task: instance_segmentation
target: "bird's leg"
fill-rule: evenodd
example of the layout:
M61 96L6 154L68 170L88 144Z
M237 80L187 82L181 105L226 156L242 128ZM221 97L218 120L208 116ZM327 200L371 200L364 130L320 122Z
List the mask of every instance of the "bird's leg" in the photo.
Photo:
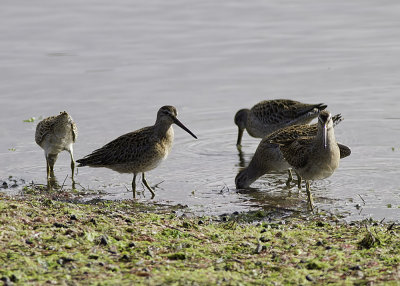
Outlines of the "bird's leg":
M71 160L71 173L72 185L72 189L75 189L74 171L75 167L75 161L73 155L73 149L71 144L69 151L68 149L67 151L69 152Z
M72 176L71 176L73 183L74 181L74 177L75 161L73 155L73 151L72 146L70 150L66 150L69 152L71 160L71 168Z
M54 166L58 156L58 154L48 154L48 163L50 170L50 177L54 177L55 176L54 173Z
M293 181L293 177L292 174L291 169L288 169L288 176L289 176L287 181L286 182L287 187L289 187L291 182Z
M301 188L302 179L300 175L295 171L296 174L298 179L298 189L302 189Z
M50 178L50 169L48 156L46 154L46 164L47 178L47 182L49 182Z
M134 173L132 183L132 187L133 197L135 200L136 196L136 175L138 174Z
M151 198L153 199L155 195L154 191L152 189L149 185L145 178L145 174L143 171L142 176L142 180L147 189L151 192L152 196Z
M306 181L306 189L308 200L308 210L311 210L313 213L313 200L310 190L310 183L307 179Z
M48 158L46 155L46 162L47 178L47 191L52 191L52 185L50 175L50 167Z

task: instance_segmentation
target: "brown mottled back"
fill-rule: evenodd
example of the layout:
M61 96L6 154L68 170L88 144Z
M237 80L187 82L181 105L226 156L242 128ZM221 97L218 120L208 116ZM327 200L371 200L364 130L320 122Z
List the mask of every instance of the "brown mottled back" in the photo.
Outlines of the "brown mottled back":
M319 104L307 104L292 100L284 99L278 99L276 100L270 100L262 101L251 108L251 112L262 122L265 124L281 124L284 122L289 122L317 108L318 110L322 110L327 107L321 103ZM318 116L316 114L314 117Z

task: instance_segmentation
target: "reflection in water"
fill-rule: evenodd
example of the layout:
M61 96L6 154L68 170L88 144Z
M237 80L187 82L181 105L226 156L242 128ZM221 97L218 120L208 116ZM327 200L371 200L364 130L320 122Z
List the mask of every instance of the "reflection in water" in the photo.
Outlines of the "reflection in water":
M264 208L275 208L282 209L293 212L307 212L307 197L305 192L297 188L297 184L288 187L281 173L275 173L264 176L259 179L262 181L259 187L251 187L244 189L238 190L238 193L246 195L251 203L255 205L261 206ZM317 203L317 208L322 204L320 203L327 204L334 202L331 199L322 197L320 195L321 190L325 189L323 185L319 185L317 194L314 197Z
M238 151L239 162L238 166L242 168L246 167L246 164L244 152L240 149Z
M294 211L300 209L303 204L305 197L301 195L300 191L296 187L296 191L292 191L292 189L286 185L286 181L282 179L282 174L270 174L270 175L262 177L263 181L260 187L251 187L244 189L238 190L239 193L244 194L250 198L250 201L256 205L271 207L276 207Z
M73 190L76 190L76 185L80 186L80 184L76 182L74 178L71 177L71 186L66 182L69 176L69 175L66 176L62 184L60 185L58 180L56 176L53 174L47 181L47 190L50 191L59 191L64 189L65 188ZM82 187L81 185L82 189L85 189Z

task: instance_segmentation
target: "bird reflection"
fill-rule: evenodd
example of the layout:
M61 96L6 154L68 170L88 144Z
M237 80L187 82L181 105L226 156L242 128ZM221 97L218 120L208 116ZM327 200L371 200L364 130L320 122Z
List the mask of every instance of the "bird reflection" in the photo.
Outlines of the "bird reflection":
M246 165L245 156L244 152L240 149L238 150L239 164L238 163L239 167L244 168Z

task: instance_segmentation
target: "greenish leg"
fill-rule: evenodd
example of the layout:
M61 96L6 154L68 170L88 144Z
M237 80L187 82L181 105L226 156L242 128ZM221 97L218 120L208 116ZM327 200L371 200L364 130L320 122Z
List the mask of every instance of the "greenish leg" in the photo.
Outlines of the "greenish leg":
M306 189L308 200L308 210L311 210L313 213L313 200L310 190L310 183L307 179L306 181Z
M58 154L48 154L48 163L50 171L50 177L55 177L54 172L54 166L58 156Z
M137 198L136 197L136 178L137 174L135 173L133 176L132 185L133 199Z
M54 171L54 165L57 158L57 155L51 154L47 154L46 159L47 169L46 167L47 173L47 189L48 191L52 191L53 190L53 186L55 186L54 182L55 178Z
M287 181L286 182L287 187L289 187L291 182L293 181L293 177L292 174L291 169L288 169L288 174L289 176Z
M67 151L70 153L71 162L71 166L72 176L71 176L73 183L74 181L74 177L75 161L73 155L73 151L71 150Z
M298 179L298 189L302 189L301 188L302 179L300 175L295 171Z
M50 170L49 161L46 155L46 165L47 175L47 179L48 183L50 179Z
M145 178L145 174L143 171L142 176L142 180L147 189L151 192L152 196L151 198L153 199L155 195L154 191L152 189L149 185Z
M68 152L70 153L71 161L71 171L72 189L74 190L76 189L74 177L75 163L75 161L73 155L73 151L72 149Z

